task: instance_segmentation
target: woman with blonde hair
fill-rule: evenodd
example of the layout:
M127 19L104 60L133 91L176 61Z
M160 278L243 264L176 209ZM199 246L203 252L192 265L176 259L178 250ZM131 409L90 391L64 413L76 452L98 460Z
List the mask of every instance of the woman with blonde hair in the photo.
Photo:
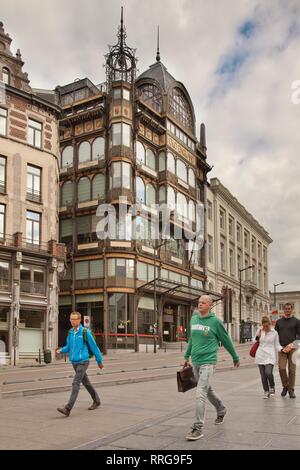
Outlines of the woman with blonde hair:
M279 342L279 337L277 332L271 326L271 322L268 316L264 316L262 319L262 327L260 327L256 334L256 340L259 340L259 346L256 352L255 359L255 363L258 365L260 372L262 384L264 391L264 398L266 399L275 394L275 385L273 373L273 368L276 361L277 351L282 351L282 347Z

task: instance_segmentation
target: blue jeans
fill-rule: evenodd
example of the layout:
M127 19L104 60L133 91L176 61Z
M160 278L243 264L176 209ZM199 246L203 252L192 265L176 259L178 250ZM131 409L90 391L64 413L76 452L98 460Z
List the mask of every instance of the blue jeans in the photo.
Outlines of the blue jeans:
M214 391L210 384L214 371L214 365L209 364L197 366L193 364L193 369L194 375L198 383L196 390L196 415L194 424L193 428L200 430L202 430L205 420L205 414L206 400L208 399L212 405L216 408L217 415L225 415L226 411L226 407L225 406L218 395Z
M96 391L90 381L86 373L87 369L89 366L89 362L85 362L78 364L72 364L75 371L75 376L72 385L72 390L70 398L68 403L65 407L71 410L74 405L78 395L81 381L95 402L100 402L100 399Z

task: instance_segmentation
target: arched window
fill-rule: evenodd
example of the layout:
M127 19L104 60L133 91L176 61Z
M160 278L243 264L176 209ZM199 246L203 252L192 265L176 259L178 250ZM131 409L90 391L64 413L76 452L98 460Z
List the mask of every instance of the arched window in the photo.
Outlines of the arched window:
M139 177L137 177L136 180L136 201L138 202L145 203L145 185L143 180Z
M145 84L139 88L140 95L140 99L146 104L153 108L155 111L160 112L162 111L162 96L160 91L158 87L152 84Z
M61 167L73 166L73 148L72 146L68 146L64 148L61 155Z
M89 161L91 158L91 147L89 142L85 141L79 145L78 158L79 163Z
M103 137L99 137L95 139L92 144L92 160L104 159L105 153L105 141Z
M68 205L73 204L73 183L70 181L68 181L64 183L61 189L61 205L62 207Z
M10 73L8 69L4 67L2 70L2 82L5 84L9 85L10 83Z
M177 177L186 183L187 183L187 168L185 164L179 159L177 160L176 171Z
M166 158L165 151L164 153L163 151L159 153L159 171L165 171L166 165Z
M138 141L136 144L136 162L139 164L145 164L145 150L144 145L140 142Z
M178 215L183 216L181 217L187 218L188 214L188 209L187 200L185 196L181 193L177 193L177 203L176 208L177 206L177 211Z
M175 161L174 157L172 153L168 152L167 157L167 170L172 173L175 174Z
M189 169L189 185L193 187L194 189L195 187L195 175L194 171L190 168Z
M98 174L93 178L92 183L92 199L94 200L99 199L103 199L105 196L105 176L102 174Z
M90 181L88 177L83 177L79 180L78 185L78 202L83 202L91 200L91 185Z
M192 112L189 104L186 98L183 93L180 89L176 87L172 89L171 95L169 98L169 113L174 116L177 120L179 122L186 128L193 131L193 121Z
M169 186L167 190L167 203L168 207L170 210L174 210L175 208L175 192L173 188Z
M149 206L153 205L157 202L156 201L155 189L152 184L147 184L146 187L146 204Z
M152 150L151 149L147 149L146 154L146 166L153 170L156 170L156 167L155 156Z

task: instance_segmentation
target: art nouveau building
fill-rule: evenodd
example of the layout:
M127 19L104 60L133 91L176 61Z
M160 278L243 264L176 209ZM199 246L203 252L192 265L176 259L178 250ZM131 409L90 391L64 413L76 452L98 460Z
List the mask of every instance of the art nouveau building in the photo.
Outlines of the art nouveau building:
M22 71L23 64L20 51L14 56L10 49L11 39L0 22L0 352L5 354L4 360L15 364L22 359L35 357L46 348L55 349L57 342L58 318L58 292L57 271L64 268L64 247L57 243L58 237L58 158L59 152L57 131L58 127L59 107L46 101L35 94L29 84L28 75Z
M116 46L111 47L106 57L106 82L96 86L87 78L56 88L62 110L60 122L60 241L68 246L68 267L60 282L60 341L64 340L69 324L68 319L71 308L79 310L96 333L104 348L129 346L137 349L147 342L153 343L153 334L157 325L158 341L175 341L186 334L187 323L196 300L205 286L205 260L203 247L204 227L202 220L201 235L195 236L197 206L203 209L206 175L210 168L206 161L205 128L202 124L200 143L197 139L193 105L185 86L171 75L161 61L158 51L155 63L136 78L136 52L127 46L125 40L125 29L121 20ZM115 232L103 239L107 226L104 221L110 211L115 213ZM155 205L164 204L168 207L169 239L164 239L165 228L161 211ZM179 227L184 221L188 226L183 234L178 235ZM109 204L105 211L102 204Z

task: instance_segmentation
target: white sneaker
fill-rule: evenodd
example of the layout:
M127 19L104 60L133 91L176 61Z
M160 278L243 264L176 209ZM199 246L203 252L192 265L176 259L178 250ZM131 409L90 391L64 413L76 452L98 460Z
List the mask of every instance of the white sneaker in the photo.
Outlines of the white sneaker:
M264 399L268 399L270 397L270 393L269 392L265 392L263 397Z

